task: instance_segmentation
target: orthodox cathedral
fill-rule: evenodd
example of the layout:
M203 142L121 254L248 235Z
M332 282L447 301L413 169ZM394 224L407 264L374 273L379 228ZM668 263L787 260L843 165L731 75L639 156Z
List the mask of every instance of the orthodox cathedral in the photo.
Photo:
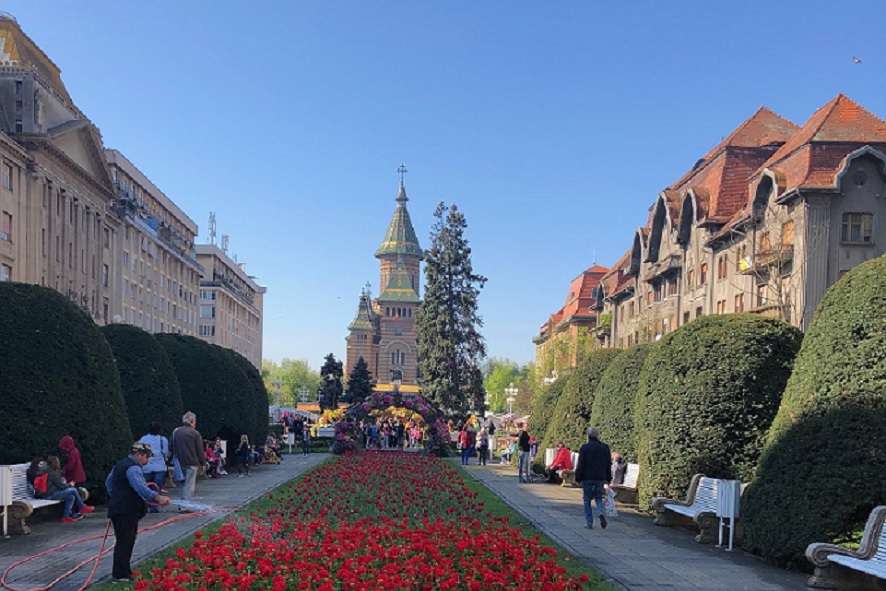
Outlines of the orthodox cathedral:
M373 299L367 286L361 292L354 320L348 325L346 377L351 372L361 357L366 361L374 384L391 383L398 377L406 390L418 383L416 316L420 303L420 264L423 254L408 212L404 178L405 168L401 166L399 171L401 176L394 214L375 256L380 262L380 294Z

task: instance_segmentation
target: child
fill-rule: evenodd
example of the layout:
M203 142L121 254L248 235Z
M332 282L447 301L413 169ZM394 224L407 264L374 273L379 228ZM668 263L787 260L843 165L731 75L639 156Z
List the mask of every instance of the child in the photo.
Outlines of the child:
M72 437L65 435L59 440L59 447L65 454L65 463L64 468L61 473L65 481L72 486L79 486L86 482L86 476L82 464L80 453L76 446Z
M243 472L245 468L245 476L251 476L249 469L249 460L252 452L247 435L242 433L240 440L240 444L236 452L238 477L245 477Z

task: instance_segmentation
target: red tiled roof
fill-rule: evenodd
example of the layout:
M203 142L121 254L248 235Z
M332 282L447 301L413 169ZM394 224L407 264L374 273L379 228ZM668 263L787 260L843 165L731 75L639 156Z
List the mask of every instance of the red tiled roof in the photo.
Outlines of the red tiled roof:
M599 285L602 277L607 274L608 269L600 265L595 265L582 272L579 276L572 280L565 303L558 311L551 315L549 322L545 322L541 327L540 332L544 332L549 325L555 325L574 316L590 315L589 307L594 304L593 290Z

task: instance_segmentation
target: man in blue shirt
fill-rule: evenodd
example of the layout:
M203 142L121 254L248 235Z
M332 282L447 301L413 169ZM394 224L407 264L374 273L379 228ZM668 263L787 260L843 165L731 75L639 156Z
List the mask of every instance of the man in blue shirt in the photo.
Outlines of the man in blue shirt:
M142 469L152 456L152 448L146 444L139 441L132 444L130 455L116 464L109 474L105 483L109 498L108 515L112 522L116 539L112 572L112 582L132 582L130 562L138 529L138 522L147 512L146 501L162 505L169 505L170 499L147 486Z

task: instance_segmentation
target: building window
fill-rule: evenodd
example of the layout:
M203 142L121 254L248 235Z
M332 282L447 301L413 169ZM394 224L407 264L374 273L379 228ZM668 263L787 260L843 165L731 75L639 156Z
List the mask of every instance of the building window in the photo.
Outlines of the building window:
M872 230L873 222L873 214L869 213L843 213L842 220L841 240L843 243L858 244L871 244L873 234Z
M200 317L206 319L216 318L216 311L214 306L200 305Z
M737 294L734 298L734 311L737 313L744 311L744 294Z
M772 249L771 244L770 233L767 231L762 233L760 237L760 241L759 250L764 253L768 252Z
M759 307L764 306L768 304L768 299L766 295L767 286L765 283L757 286L756 291L756 305Z
M107 264L103 264L102 271L102 284L105 288L109 286L109 267Z
M201 325L199 329L200 331L200 335L206 337L206 336L215 337L215 325Z
M718 258L717 265L717 280L724 280L727 276L727 259L726 255L722 255Z
M792 246L794 243L794 221L788 221L782 225L781 234L781 239L782 247Z
M698 306L700 307L696 307L695 312L695 318L698 318L702 316L703 315L703 311L702 307Z
M695 288L695 270L691 268L687 274L687 289L691 291Z
M0 217L0 239L7 241L12 241L12 215L6 211L2 212L2 217Z
M12 188L11 184L12 170L12 166L7 164L3 164L2 169L2 186L4 189L11 190Z
M0 282L6 282L10 281L12 272L12 268L6 264L2 264L0 267Z
M717 314L725 314L726 312L726 301L725 299L723 300L718 300L716 306L717 310Z
M703 262L700 268L699 279L699 285L705 285L706 283L708 271L708 264Z

